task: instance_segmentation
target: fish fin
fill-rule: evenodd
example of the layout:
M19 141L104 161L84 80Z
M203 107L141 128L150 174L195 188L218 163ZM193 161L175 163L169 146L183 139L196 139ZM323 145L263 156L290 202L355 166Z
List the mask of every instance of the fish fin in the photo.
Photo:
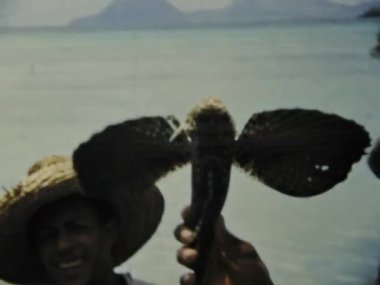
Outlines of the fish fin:
M169 172L187 163L190 159L188 138L184 135L178 135L174 141L168 141L179 124L174 117L162 118L164 117L144 117L138 119L130 120L117 124L106 127L103 131L93 135L89 140L83 143L74 151L73 156L74 167L78 174L79 180L85 188L94 191L104 189L104 187L116 187L126 183L141 185L141 187L151 185Z
M326 114L316 110L290 109L291 110L281 109L273 111L268 111L254 114L247 123L237 140L235 154L235 163L250 174L256 177L265 184L285 194L298 197L307 197L320 194L330 189L336 184L345 180L351 169L353 163L357 162L365 152L365 148L369 146L370 140L368 133L364 128L353 121L345 119L333 114Z
M373 173L379 178L380 178L380 139L379 139L372 150L371 151L368 160L368 164Z

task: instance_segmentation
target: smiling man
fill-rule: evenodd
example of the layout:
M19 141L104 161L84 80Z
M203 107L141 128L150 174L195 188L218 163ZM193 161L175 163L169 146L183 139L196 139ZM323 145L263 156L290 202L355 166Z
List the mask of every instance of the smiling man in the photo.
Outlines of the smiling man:
M125 185L115 191L106 188L104 197L94 197L84 193L73 167L71 158L59 156L50 156L35 163L29 170L27 177L0 199L0 278L10 283L23 284L90 285L148 285L148 283L134 279L129 273L119 274L114 272L114 268L127 260L147 242L155 231L162 217L164 202L161 193L155 186L144 189L135 189L130 185ZM272 285L268 271L253 247L247 243L236 238L227 231L221 218L216 228L216 242L211 253L206 285ZM191 245L196 235L184 222L175 231L176 238L184 245L178 252L178 262L193 270L198 253ZM190 272L182 277L181 285L195 285L196 275ZM184 213L183 217L185 222L188 213Z
M35 163L29 170L27 177L7 193L0 201L0 278L10 283L29 284L51 283L62 285L82 285L95 284L110 285L133 284L137 285L148 284L133 279L130 274L116 274L113 269L134 254L154 233L161 219L164 206L162 195L156 187L129 191L125 189L115 192L111 192L108 198L89 197L84 194L72 165L71 158L59 156L50 156Z
M112 246L116 238L116 220L106 206L96 201L85 199L83 197L73 195L49 204L38 211L34 216L30 226L31 240L36 249L36 252L50 276L60 284L123 284L121 278L113 272Z

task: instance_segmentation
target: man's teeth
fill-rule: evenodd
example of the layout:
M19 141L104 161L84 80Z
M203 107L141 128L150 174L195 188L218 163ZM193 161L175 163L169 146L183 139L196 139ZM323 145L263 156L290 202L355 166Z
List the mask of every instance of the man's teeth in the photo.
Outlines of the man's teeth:
M62 269L68 269L81 265L83 261L80 259L78 260L67 262L62 262L58 264L58 267Z

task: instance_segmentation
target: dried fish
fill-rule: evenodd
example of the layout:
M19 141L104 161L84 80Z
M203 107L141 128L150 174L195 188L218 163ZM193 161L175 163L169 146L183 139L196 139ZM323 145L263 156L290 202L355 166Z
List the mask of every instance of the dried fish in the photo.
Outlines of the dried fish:
M81 182L87 192L96 195L107 195L107 189L130 183L133 189L154 183L168 173L190 162L192 166L192 196L190 216L186 223L198 232L194 245L200 253L195 268L198 284L202 284L208 260L209 251L214 238L214 227L225 202L229 186L231 165L234 164L272 188L282 193L296 197L308 197L320 194L330 189L336 184L345 180L353 164L359 160L371 142L366 130L356 123L333 114L326 114L316 110L292 109L281 109L253 114L237 138L233 121L222 102L216 98L210 98L203 101L192 110L182 125L173 117L145 117L110 126L81 145L73 154L74 164Z

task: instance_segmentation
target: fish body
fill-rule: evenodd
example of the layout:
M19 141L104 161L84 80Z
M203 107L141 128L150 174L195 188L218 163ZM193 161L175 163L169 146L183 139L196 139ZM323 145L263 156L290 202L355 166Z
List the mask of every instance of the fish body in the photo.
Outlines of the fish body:
M192 198L189 218L187 224L197 231L197 238L194 245L200 254L195 269L200 285L204 276L204 270L207 264L209 252L214 238L214 228L216 221L219 217L226 199L227 194L229 187L231 167L233 160L235 141L235 128L231 117L222 103L214 99L210 99L194 109L189 115L187 119L187 124L191 126L188 131L188 135L191 141L192 189Z
M229 185L230 171L233 159L235 138L235 129L232 119L223 105L211 100L199 105L188 115L187 122L191 127L188 131L188 135L191 141L192 188L192 206L199 208L193 213L202 213L206 205L219 205L216 211L220 211L225 199ZM197 216L191 223L195 227L201 217Z

